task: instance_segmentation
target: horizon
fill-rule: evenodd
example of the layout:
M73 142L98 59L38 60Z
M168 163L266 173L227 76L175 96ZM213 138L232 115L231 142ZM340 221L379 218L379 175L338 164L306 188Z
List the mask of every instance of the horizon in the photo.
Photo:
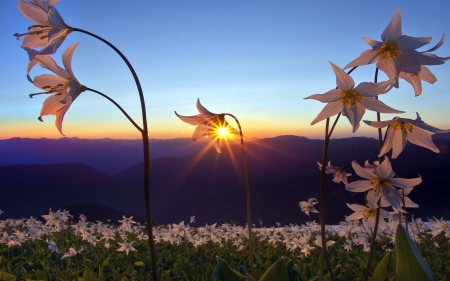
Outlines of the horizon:
M362 37L379 40L381 33L392 18L395 8L399 7L402 17L403 35L432 37L431 43L417 50L422 51L435 45L450 26L450 2L443 0L437 0L430 3L405 3L401 1L386 1L382 4L351 1L344 5L337 3L304 3L290 2L281 4L271 1L262 3L255 1L218 3L212 4L205 1L190 3L179 1L159 3L140 1L118 8L119 1L105 1L85 2L60 1L55 6L68 25L96 33L117 46L128 58L138 74L145 94L149 127L149 137L157 139L190 137L195 128L178 120L172 111L188 116L196 114L195 103L198 97L207 109L215 113L231 112L241 121L244 136L260 138L273 137L281 135L300 135L310 138L323 138L324 121L310 127L311 122L324 106L321 102L302 99L308 95L327 92L335 86L335 76L328 61L342 67L368 48ZM54 116L45 116L42 124L37 119L44 97L40 96L30 99L28 94L40 91L25 79L28 57L12 34L24 32L31 23L17 10L17 1L2 1L0 33L4 48L1 59L7 67L0 68L0 79L3 89L0 99L1 139L16 137L57 139L61 137L54 125ZM124 63L105 45L77 32L72 32L54 56L57 63L61 65L61 54L71 43L80 42L73 58L74 73L81 83L107 94L124 107L137 123L141 123L140 110L134 83ZM140 139L140 133L108 101L84 91L71 107L64 119L63 130L67 137L89 138ZM416 110L427 124L447 130L448 109L450 84L445 79L450 76L450 68L447 64L429 67L438 80L434 85L423 83L423 94L416 98L411 85L400 79L400 89L394 89L380 100L395 108L407 112L399 117L414 119ZM353 135L348 121L344 117L337 125L333 137L376 136L376 130L364 124ZM360 67L352 75L356 83L373 80L374 65ZM435 54L445 57L450 55L449 38ZM375 112L367 111L362 120L375 120ZM36 67L31 72L32 77L48 72ZM120 19L128 19L128 15L133 15L133 22L122 23ZM379 82L386 79L385 73L380 73ZM396 116L382 114L382 120Z

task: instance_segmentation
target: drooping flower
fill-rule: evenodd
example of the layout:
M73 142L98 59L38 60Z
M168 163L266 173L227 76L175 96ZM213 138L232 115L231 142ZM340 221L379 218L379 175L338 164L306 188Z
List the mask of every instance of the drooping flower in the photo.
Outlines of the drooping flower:
M418 52L417 49L431 42L431 37L413 37L402 35L402 24L400 10L396 8L393 18L381 35L381 42L367 38L362 39L373 48L365 51L357 58L345 66L344 69L367 64L377 63L377 67L386 73L389 78L395 80L393 86L398 88L398 77L403 78L414 87L416 96L420 95L422 90L421 84L421 80L431 83L437 81L435 77L425 65L437 65L442 64L450 58L442 58L430 53L440 47L444 41L444 36L436 46L424 52Z
M55 54L57 50L61 45L65 39L67 35L71 33L73 29L65 23L58 11L52 6L60 0L50 0L46 1L42 0L31 0L28 2L22 0L18 3L18 7L22 14L29 20L35 23L35 25L30 26L27 33L19 34L17 33L13 35L20 41L20 37L24 36L22 47L31 49L42 48L40 51L28 53L30 54L30 60L32 60L36 54L46 55L51 54Z
M363 192L368 191L367 198L368 203L372 206L377 207L379 199L383 197L393 208L400 209L399 195L400 197L399 191L394 187L401 188L406 188L413 187L421 183L421 177L410 179L398 178L394 178L394 173L389 158L385 157L384 161L372 172L362 167L355 161L352 162L352 166L357 174L358 175L367 180L361 180L349 183L346 187L347 190L353 192Z
M80 84L73 73L71 65L72 56L79 43L75 43L67 48L63 54L62 59L65 69L58 66L54 60L48 55L38 55L34 58L39 63L41 67L48 69L55 73L57 75L47 74L39 75L32 81L35 86L45 91L45 93L51 93L52 95L45 100L38 118L42 123L42 117L48 115L56 115L55 125L60 133L64 135L62 131L62 124L64 116L74 101L80 94L86 90L86 87ZM32 97L34 93L29 96Z
M368 207L362 205L356 204L348 204L347 202L347 206L355 212L346 218L346 220L357 220L362 219L363 225L368 228L374 228L376 221L376 214L378 207L373 207L370 203ZM378 226L383 229L386 229L387 225L385 220L383 218L389 217L389 212L385 211L387 210L380 209L380 216Z
M75 256L76 256L77 252L74 248L69 248L69 251L63 255L64 256L60 259L68 258L71 258Z
M327 167L326 165L326 169L325 173L329 174L333 174L333 182L338 183L342 181L344 184L348 184L348 182L347 177L353 175L351 174L346 172L345 168L341 167L337 167L331 166L331 161L329 161ZM319 170L323 169L322 168L322 164L319 162L316 163L319 165Z
M390 89L392 81L387 81L378 83L364 82L355 87L353 78L336 65L330 62L336 76L337 89L333 89L323 94L315 94L307 97L304 99L315 99L327 104L322 110L316 118L312 121L311 125L337 114L341 113L348 118L353 128L353 133L355 133L359 127L359 124L366 110L366 109L382 113L403 113L403 111L399 111L388 106L374 98L381 94L385 93Z
M418 112L415 120L397 117L391 120L383 121L368 121L364 120L365 123L373 127L380 128L388 126L386 139L382 148L379 153L379 157L386 154L390 150L392 149L392 159L396 159L403 150L408 140L412 143L429 149L439 154L439 149L434 144L431 138L431 134L428 132L437 133L441 133L450 132L450 130L442 130L426 124L420 117Z
M309 216L310 216L309 212L318 213L319 213L319 211L315 209L313 205L318 204L318 200L314 198L311 198L307 201L309 202L303 201L299 202L299 206L300 206L302 212L304 212Z
M184 116L180 115L175 111L176 116L181 120L189 124L197 126L192 136L192 140L196 141L203 136L208 138L218 153L221 153L219 142L222 136L230 133L233 134L238 134L238 132L226 122L224 114L218 114L212 113L202 106L199 99L197 99L197 108L200 114L193 116Z

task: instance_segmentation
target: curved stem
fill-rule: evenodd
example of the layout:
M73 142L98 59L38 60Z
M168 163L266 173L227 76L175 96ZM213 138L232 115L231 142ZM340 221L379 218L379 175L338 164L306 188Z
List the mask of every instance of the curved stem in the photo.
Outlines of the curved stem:
M245 153L243 135L242 131L241 126L237 118L233 115L228 113L224 113L224 115L227 115L233 118L236 122L238 126L240 135L241 147L242 157L244 172L246 191L247 218L248 231L249 239L248 238L249 244L249 258L250 272L253 277L255 276L254 272L253 253L253 236L252 232L251 209L251 202L250 198L251 198L249 182L247 165Z
M102 96L112 102L128 119L136 128L137 130L141 132L143 131L127 113L120 105L111 98L108 96L96 90L86 87L86 90L96 93Z
M130 62L128 60L115 46L106 40L101 37L87 31L77 28L73 28L73 31L77 31L91 36L103 42L113 49L123 60L126 64L131 72L138 90L140 101L142 116L143 123L143 127L141 131L142 135L143 142L144 162L144 187L146 207L146 214L148 237L148 241L150 249L152 269L152 277L153 281L157 281L157 275L156 256L155 247L153 239L153 233L151 213L150 188L150 170L151 166L150 159L149 142L147 121L145 103L144 96L140 82L136 73Z

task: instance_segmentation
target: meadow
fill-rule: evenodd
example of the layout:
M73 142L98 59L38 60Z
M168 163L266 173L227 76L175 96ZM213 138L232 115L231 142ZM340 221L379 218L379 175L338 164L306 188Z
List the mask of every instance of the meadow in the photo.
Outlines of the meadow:
M0 280L73 280L77 281L102 280L151 280L151 267L145 226L136 223L129 217L117 222L90 222L82 214L78 222L66 211L58 211L43 216L46 220L32 218L15 220L5 219L0 221ZM192 217L191 223L166 224L154 227L154 238L156 245L158 272L158 280L214 280L213 274L217 266L218 257L226 261L230 268L243 274L248 273L248 254L245 250L248 236L246 227L232 224L197 226ZM313 221L305 224L254 228L256 265L255 276L257 280L280 256L293 262L294 280L326 280L326 270L321 254L320 225ZM371 232L358 221L344 221L339 226L326 226L326 234L333 271L337 280L362 280L368 254ZM450 231L448 222L436 219L427 222L417 219L408 224L408 231L435 275L436 280L447 280L450 269ZM378 232L373 267L382 259L384 255L394 249L394 234L397 221L391 220L385 229Z

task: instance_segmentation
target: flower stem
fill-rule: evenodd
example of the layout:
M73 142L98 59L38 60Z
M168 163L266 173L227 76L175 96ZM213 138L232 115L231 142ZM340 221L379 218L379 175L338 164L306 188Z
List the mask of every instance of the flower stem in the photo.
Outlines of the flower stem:
M143 132L142 128L139 127L135 122L120 105L111 98L108 96L96 90L86 87L86 90L96 93L102 96L112 102L119 109L136 128L138 131Z
M224 115L227 115L233 118L236 122L238 126L240 134L241 147L242 157L244 172L246 191L247 218L248 231L249 257L250 273L253 277L255 276L254 272L253 253L253 236L252 232L251 209L251 198L249 182L248 171L245 153L243 135L242 131L241 126L237 118L233 115L228 113L224 113Z
M339 113L336 118L330 130L329 129L329 124L330 118L327 118L326 121L325 135L322 162L321 176L320 197L321 208L320 215L321 232L322 242L322 255L324 259L329 273L332 280L335 281L335 278L331 266L327 253L326 245L325 230L325 203L326 199L325 178L325 173L327 164L327 160L329 143L332 133L340 117L341 113ZM354 71L358 67L354 67L346 73L349 74Z
M327 253L326 243L325 230L325 203L326 199L325 178L325 174L327 162L327 158L328 152L329 142L331 135L329 132L329 124L330 118L327 118L326 121L325 134L324 147L322 160L321 179L320 194L321 212L320 210L321 216L321 220L320 218L321 226L322 250L322 255L324 259L329 273L331 278L331 280L335 281L335 279L331 266ZM334 124L333 127L335 126L339 115L338 115Z
M368 280L368 276L371 264L371 262L376 242L376 237L378 229L379 222L380 216L380 208L381 196L377 204L377 210L375 220L375 224L371 241L371 245L370 249L366 268L363 281L367 281ZM378 129L379 153L381 151L383 144L383 137L382 130L383 129L379 128ZM377 83L378 71L378 67L377 67L375 72L374 83ZM377 112L377 122L381 121L381 116L379 112ZM379 156L379 164L380 166L384 158L380 157ZM378 96L375 98L378 99Z
M148 237L148 241L150 249L152 269L152 275L153 281L158 281L157 274L156 258L155 247L153 237L153 233L151 213L150 188L150 170L151 166L150 159L149 142L146 112L144 96L140 82L136 73L130 62L128 60L115 46L106 40L101 37L87 31L73 27L73 31L77 31L91 36L103 42L113 49L123 60L126 64L131 72L136 84L139 95L140 100L143 124L142 130L138 130L142 133L143 144L144 160L144 189L145 193L146 213L147 227Z

